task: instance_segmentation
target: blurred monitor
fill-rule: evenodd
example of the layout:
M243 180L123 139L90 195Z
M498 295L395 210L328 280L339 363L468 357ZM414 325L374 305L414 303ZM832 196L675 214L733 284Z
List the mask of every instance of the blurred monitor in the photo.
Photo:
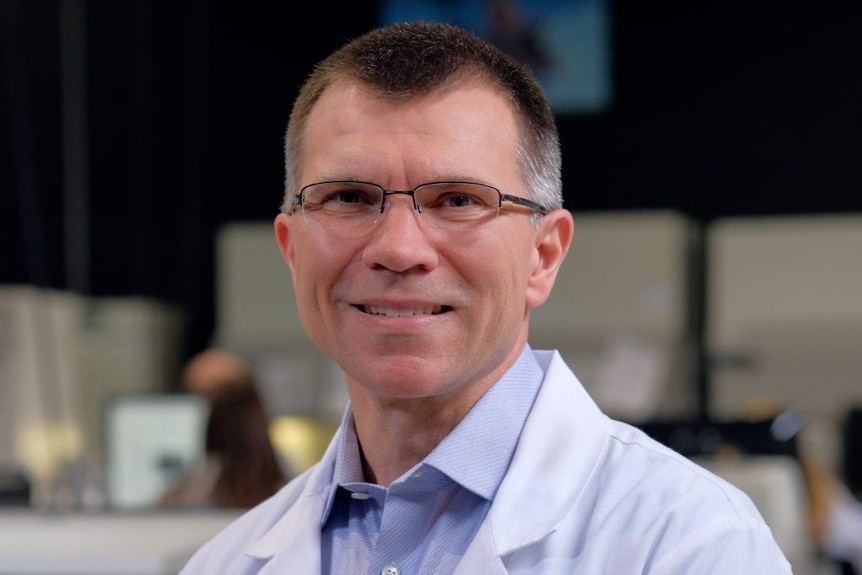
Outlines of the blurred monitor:
M796 459L799 455L798 436L804 425L805 420L801 414L793 410L786 410L770 418L761 419L717 420L686 419L672 420L659 420L644 423L638 426L655 439L688 457L701 457L784 456Z
M460 25L487 39L529 67L543 85L555 114L593 114L602 112L610 106L613 96L612 76L611 9L609 0L533 0L529 1L505 0L385 0L379 4L379 22L383 24L419 20L443 22Z
M31 498L31 485L29 477L25 471L16 467L11 467L0 466L0 507L9 506L29 506Z
M191 394L169 393L136 393L115 396L108 401L105 410L105 478L108 504L115 508L138 508L156 505L166 489L193 466L200 462L205 454L205 432L209 406L202 398Z

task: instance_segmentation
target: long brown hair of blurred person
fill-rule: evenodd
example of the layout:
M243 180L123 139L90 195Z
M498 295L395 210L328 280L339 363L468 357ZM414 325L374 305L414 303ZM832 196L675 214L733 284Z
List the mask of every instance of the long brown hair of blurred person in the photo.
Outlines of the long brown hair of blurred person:
M287 480L276 454L269 433L269 422L268 415L254 386L228 386L213 399L206 429L206 443L207 455L218 460L220 472L210 496L210 503L215 506L230 508L249 508L274 494Z

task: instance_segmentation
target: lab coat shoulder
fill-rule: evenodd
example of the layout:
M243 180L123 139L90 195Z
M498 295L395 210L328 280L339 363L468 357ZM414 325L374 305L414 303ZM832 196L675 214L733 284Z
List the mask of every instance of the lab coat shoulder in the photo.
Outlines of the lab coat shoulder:
M717 476L657 442L633 426L613 420L601 412L557 353L535 352L547 375L527 422L509 470L500 487L486 521L456 573L557 574L599 575L616 574L660 575L750 573L785 575L792 571L756 508L745 494Z

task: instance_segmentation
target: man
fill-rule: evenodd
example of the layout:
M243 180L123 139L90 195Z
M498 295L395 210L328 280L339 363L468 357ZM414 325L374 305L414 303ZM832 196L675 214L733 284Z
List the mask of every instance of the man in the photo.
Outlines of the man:
M345 46L316 67L295 102L286 134L286 194L282 212L275 219L276 238L292 274L301 321L312 340L342 367L350 399L342 424L321 462L205 545L187 565L184 574L529 574L783 574L791 571L754 506L742 493L631 427L603 416L557 353L533 351L528 344L530 311L546 302L573 235L573 218L562 206L559 143L553 116L542 90L525 69L484 42L453 26L404 23L370 32Z

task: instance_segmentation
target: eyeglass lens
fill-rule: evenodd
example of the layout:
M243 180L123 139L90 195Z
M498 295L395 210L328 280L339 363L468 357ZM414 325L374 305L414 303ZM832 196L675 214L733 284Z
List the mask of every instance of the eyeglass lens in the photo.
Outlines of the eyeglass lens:
M486 227L492 224L500 208L502 194L496 189L487 185L468 182L441 182L422 185L411 191L386 191L378 185L362 182L323 182L306 186L302 191L302 208L304 215L309 222L327 229L359 228L374 225L381 217L393 195L412 195L414 205L427 225L438 228Z

